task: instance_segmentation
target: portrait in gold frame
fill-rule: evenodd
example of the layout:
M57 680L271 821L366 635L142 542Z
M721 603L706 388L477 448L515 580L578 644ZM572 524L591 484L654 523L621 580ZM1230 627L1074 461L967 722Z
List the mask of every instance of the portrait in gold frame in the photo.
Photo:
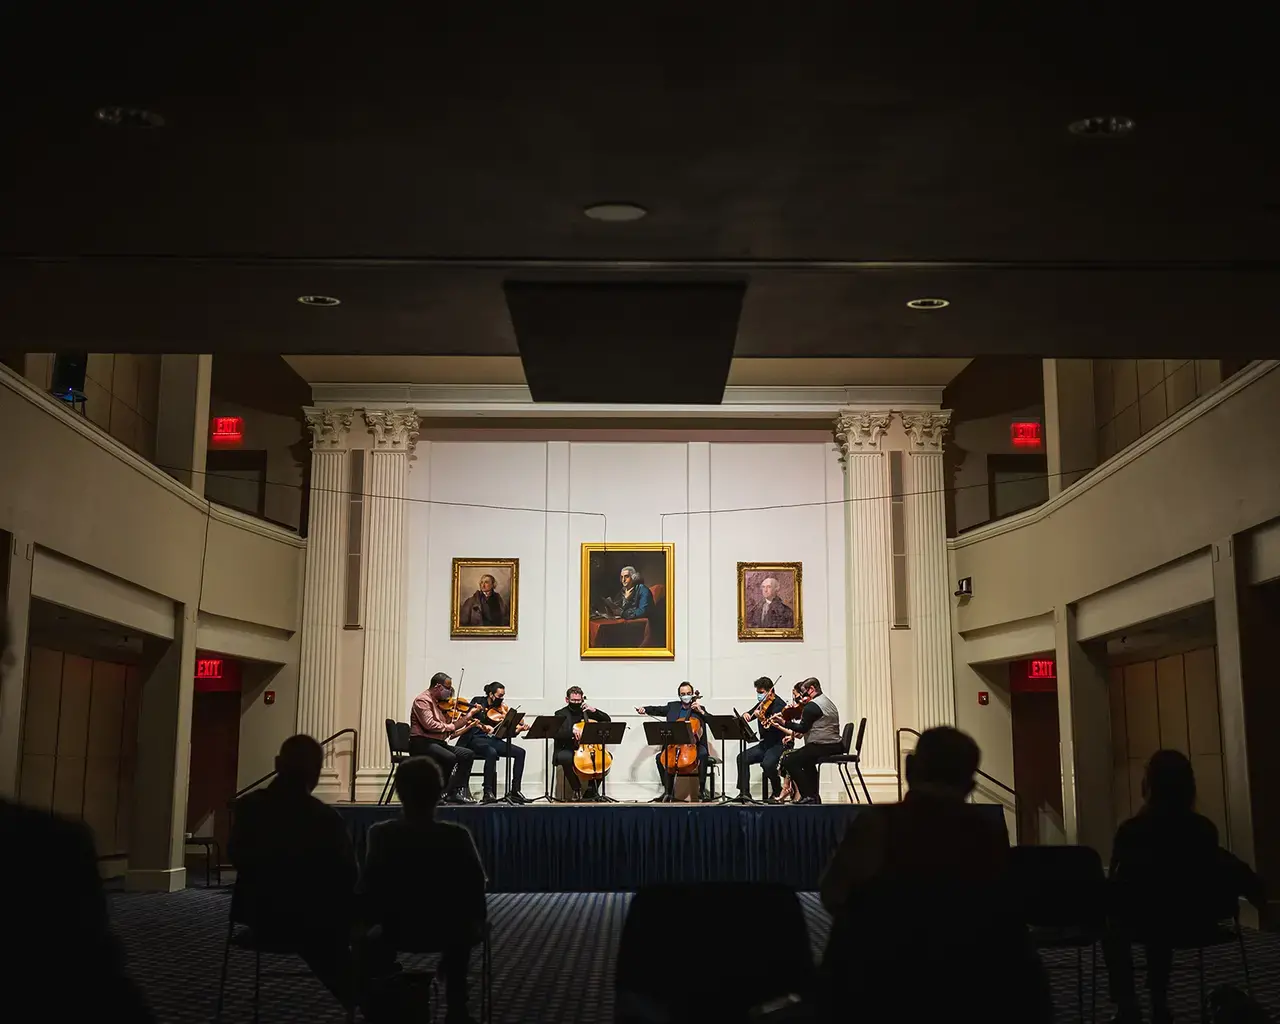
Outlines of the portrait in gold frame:
M738 601L738 640L803 640L802 562L765 563L761 562L737 562Z
M674 572L674 543L583 543L581 547L581 587L580 591L581 657L589 658L671 658L675 653ZM630 577L630 590L624 573Z
M519 575L519 558L453 558L452 563L451 638L510 638L518 635ZM490 604L489 610L481 607L482 597ZM486 594L484 586L486 579L492 585ZM497 595L498 607L494 609L492 595ZM491 624L484 622L486 618L498 620Z

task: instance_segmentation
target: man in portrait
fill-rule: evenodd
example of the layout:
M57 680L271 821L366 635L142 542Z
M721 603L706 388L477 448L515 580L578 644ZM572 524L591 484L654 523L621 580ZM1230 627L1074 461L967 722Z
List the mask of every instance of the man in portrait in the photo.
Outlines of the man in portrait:
M652 592L643 582L641 576L633 566L624 566L620 572L621 591L613 597L605 599L606 608L613 617L624 619L644 619L651 618L655 610Z
M747 625L751 628L780 629L791 629L795 627L795 618L793 609L784 603L781 597L778 582L774 577L767 577L760 583L758 596L753 597L748 603Z
M458 625L462 627L506 627L510 625L509 608L497 590L494 576L486 573L480 577L478 590L460 606Z

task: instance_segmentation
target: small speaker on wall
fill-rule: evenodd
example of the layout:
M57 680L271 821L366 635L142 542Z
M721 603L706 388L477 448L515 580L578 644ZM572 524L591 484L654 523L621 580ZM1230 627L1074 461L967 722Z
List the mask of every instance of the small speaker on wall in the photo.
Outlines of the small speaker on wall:
M51 382L51 392L57 395L82 394L84 390L87 366L87 353L79 352L61 352L55 354Z

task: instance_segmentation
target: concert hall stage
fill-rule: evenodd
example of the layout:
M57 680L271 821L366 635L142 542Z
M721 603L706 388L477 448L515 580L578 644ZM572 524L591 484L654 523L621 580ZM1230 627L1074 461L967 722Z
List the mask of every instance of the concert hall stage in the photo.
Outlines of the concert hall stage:
M465 825L472 833L490 880L489 892L633 891L647 884L719 881L773 881L804 891L817 889L819 876L847 827L861 809L860 805L836 804L813 806L707 805L679 804L597 804L446 806L439 809L439 819ZM363 857L365 835L371 824L401 815L400 805L334 804L350 829L358 854ZM447 880L448 865L437 865L442 877Z

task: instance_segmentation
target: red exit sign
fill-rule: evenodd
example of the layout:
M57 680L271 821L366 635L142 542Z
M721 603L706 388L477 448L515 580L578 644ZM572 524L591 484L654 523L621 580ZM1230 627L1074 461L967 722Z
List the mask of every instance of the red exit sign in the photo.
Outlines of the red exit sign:
M1027 675L1029 679L1040 679L1051 680L1056 679L1056 665L1054 659L1033 659L1028 662L1028 671Z
M1039 420L1027 420L1023 421L1012 421L1010 429L1010 438L1012 446L1022 448L1040 448L1043 443L1042 426Z
M223 660L219 658L199 658L196 662L196 679L223 679Z
M240 443L243 438L243 417L231 416L223 417L214 417L211 422L211 438L214 442L223 443Z

